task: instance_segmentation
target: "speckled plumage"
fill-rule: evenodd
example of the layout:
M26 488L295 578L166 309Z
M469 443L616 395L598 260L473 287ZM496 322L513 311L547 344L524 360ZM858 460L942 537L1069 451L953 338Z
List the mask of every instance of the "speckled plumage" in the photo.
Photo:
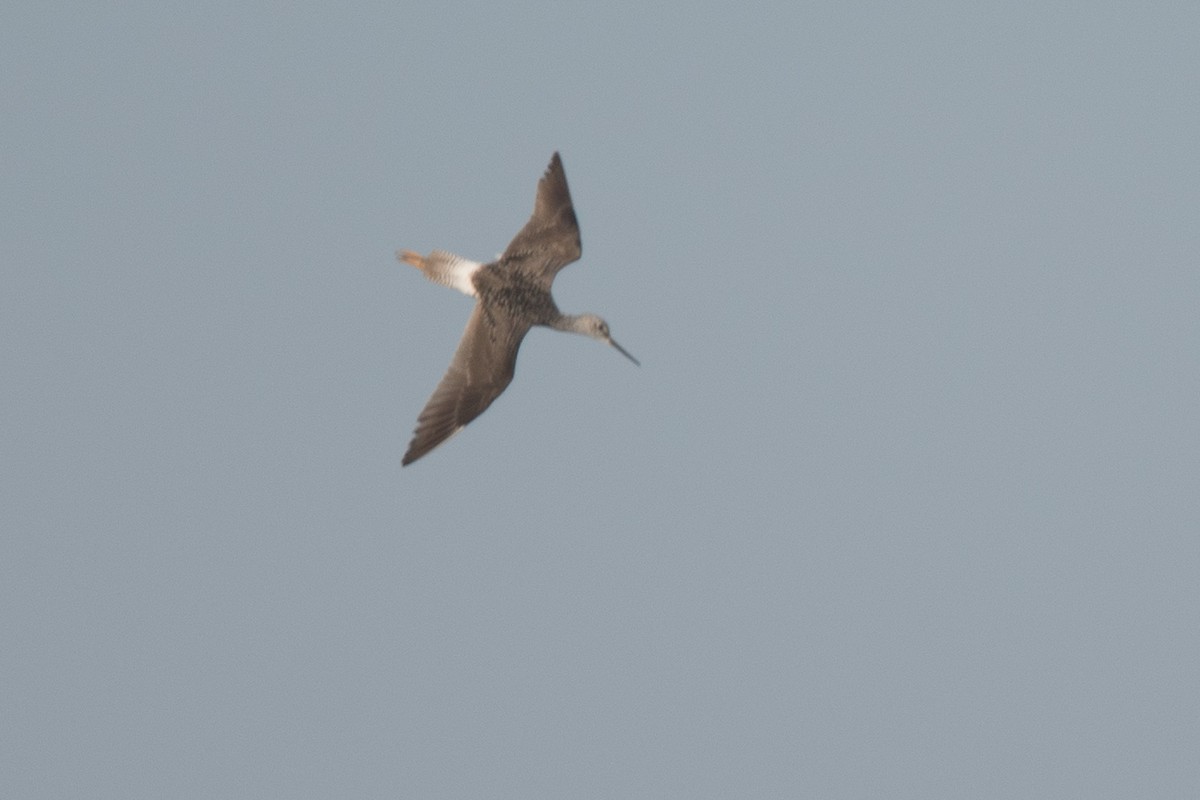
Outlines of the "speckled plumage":
M485 410L511 382L521 341L533 324L578 333L606 342L635 363L639 363L610 337L607 324L594 314L562 315L549 292L557 271L581 257L581 244L578 227L560 157L556 152L538 185L533 214L496 263L480 264L440 250L425 256L404 249L397 254L400 260L421 269L428 279L452 287L478 299L447 372L419 416L416 431L402 462L408 466L448 439Z

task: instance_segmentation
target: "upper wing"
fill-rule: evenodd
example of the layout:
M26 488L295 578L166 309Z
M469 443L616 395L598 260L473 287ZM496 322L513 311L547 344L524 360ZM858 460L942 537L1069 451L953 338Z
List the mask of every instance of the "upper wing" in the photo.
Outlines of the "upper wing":
M533 214L527 223L511 242L501 258L502 262L540 281L548 288L557 272L581 256L580 234L560 156L555 152L545 173L539 181Z
M449 368L419 416L414 436L402 461L405 466L422 457L461 429L485 410L505 389L512 380L518 349L529 325L513 324L509 316L501 314L489 314L482 303L477 302Z

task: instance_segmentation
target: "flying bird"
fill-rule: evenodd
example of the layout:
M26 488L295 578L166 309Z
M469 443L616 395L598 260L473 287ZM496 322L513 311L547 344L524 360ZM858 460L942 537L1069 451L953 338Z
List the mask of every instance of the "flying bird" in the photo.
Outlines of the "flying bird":
M397 252L398 259L421 270L427 279L448 286L477 299L449 368L418 417L417 427L401 464L409 465L455 434L483 412L504 391L513 378L518 349L525 335L534 324L585 335L610 345L639 366L639 361L613 340L606 322L594 314L566 315L559 311L550 292L556 273L582 255L580 234L560 156L556 151L538 184L532 216L497 261L483 264L438 249L425 256L405 249Z

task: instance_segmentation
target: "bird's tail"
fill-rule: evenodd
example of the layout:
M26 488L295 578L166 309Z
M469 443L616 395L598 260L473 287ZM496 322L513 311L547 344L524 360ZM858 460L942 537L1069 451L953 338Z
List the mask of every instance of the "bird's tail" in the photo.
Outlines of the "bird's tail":
M442 250L434 250L427 257L408 250L400 250L396 253L398 260L420 269L429 280L458 290L470 296L476 296L476 291L471 277L483 265Z

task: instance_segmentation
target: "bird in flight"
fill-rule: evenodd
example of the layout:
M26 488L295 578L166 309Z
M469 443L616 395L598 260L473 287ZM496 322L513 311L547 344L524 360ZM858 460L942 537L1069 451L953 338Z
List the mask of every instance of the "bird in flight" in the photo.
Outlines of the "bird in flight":
M533 214L496 262L481 264L438 249L425 256L405 249L397 252L398 259L421 270L427 278L476 298L476 303L448 369L419 416L414 434L401 464L410 465L452 436L483 412L504 391L513 378L518 349L526 333L535 325L586 335L610 345L636 364L640 363L612 339L607 323L595 314L565 315L558 310L550 291L557 272L581 256L580 234L560 156L556 151L538 184Z

